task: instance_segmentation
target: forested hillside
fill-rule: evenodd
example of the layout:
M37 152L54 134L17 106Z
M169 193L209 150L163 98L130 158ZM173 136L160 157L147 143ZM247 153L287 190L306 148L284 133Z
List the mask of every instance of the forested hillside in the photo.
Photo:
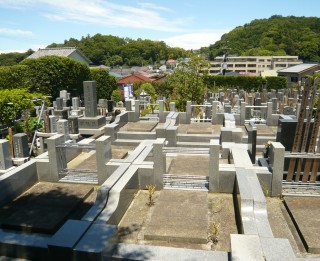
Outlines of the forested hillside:
M220 40L206 48L202 48L201 51L207 54L209 59L213 59L216 55L221 55L225 46L231 48L229 53L237 55L297 55L304 61L320 61L320 18L314 17L297 17L291 16L287 17L277 16L273 16L268 19L264 19L254 20L251 22L242 26L237 27L228 33L223 35Z
M172 48L168 46L162 41L156 41L139 39L135 40L127 38L121 38L116 36L96 34L97 35L83 37L79 40L72 38L65 40L63 44L59 44L53 43L47 47L58 47L62 46L73 47L79 47L96 66L102 64L111 66L122 65L126 65L130 66L137 65L146 65L153 64L162 60L175 59L185 57L187 56L187 52L181 48Z

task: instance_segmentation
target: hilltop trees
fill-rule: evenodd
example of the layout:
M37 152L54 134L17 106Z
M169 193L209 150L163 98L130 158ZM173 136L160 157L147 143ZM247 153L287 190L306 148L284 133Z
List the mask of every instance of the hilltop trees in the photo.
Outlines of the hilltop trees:
M202 52L207 53L210 58L223 54L223 47L227 45L231 50L232 54L239 55L296 55L305 61L320 61L320 18L314 17L296 17L294 16L284 17L276 15L266 19L260 19L254 20L247 24L237 27L221 37L221 40L216 42L208 48L202 48Z
M122 38L110 35L106 35L96 34L97 35L83 37L79 40L72 38L65 40L63 44L58 44L54 43L48 46L49 47L74 46L80 48L88 57L96 65L104 64L110 66L121 66L125 65L132 66L137 66L158 63L162 60L175 59L187 56L187 51L181 48L172 48L168 46L162 41L155 41L139 38L135 40L128 38Z

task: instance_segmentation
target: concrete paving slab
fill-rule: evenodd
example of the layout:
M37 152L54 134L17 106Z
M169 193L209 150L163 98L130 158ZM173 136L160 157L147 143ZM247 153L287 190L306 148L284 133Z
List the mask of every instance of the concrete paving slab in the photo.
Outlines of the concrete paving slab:
M172 159L171 164L168 170L169 175L170 174L183 174L199 176L208 176L209 174L209 155L177 155L176 157Z
M178 133L191 134L220 134L220 131L221 125L213 125L210 123L194 123L190 124L179 124L178 131Z
M285 197L284 200L285 204L295 226L306 248L309 253L320 254L320 240L319 236L320 230L320 198L314 197Z
M147 225L144 237L147 240L161 240L169 242L181 242L201 244L205 244L207 241L207 227L208 223L207 208L207 193L203 192L167 190L163 190L161 191L153 212L150 223ZM177 204L169 204L174 197L177 201L178 197L182 201ZM192 218L187 216L186 213L191 213ZM197 204L194 201L194 197L198 198Z
M92 186L75 184L47 183L38 183L29 190L7 205L2 207L0 210L0 223L2 228L7 228L32 232L50 233L54 233L64 222L68 218L80 208L84 208L84 202L86 199L94 190Z
M157 126L158 122L150 121L139 121L137 122L129 122L120 129L120 131L137 132L149 132L154 131L155 127Z

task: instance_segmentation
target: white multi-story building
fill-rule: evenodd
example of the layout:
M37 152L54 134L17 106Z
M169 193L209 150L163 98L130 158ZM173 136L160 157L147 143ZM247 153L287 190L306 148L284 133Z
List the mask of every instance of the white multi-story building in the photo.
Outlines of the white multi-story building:
M262 72L270 70L278 70L292 66L297 65L302 63L302 61L298 59L298 56L227 56L227 68L226 72L248 73L253 74L260 75ZM209 69L210 74L217 74L222 71L222 67L224 56L219 56L214 59L215 60L210 62L211 66L210 71Z

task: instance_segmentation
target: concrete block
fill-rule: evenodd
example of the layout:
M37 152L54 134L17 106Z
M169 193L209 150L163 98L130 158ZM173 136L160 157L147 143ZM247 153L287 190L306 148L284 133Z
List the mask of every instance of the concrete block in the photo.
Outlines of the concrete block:
M212 192L219 192L219 154L220 146L218 140L210 140L209 162L209 191Z
M110 256L115 247L115 242L113 242L112 238L116 231L116 226L112 225L104 224L101 223L97 224L93 224L86 233L81 239L74 249L74 256L75 260L80 260L78 261L87 260L102 260L103 255L108 255Z
M269 261L273 261L292 260L296 260L295 255L293 251L290 243L288 239L276 238L262 238L264 237L260 238L261 244L265 258ZM308 258L304 258L300 260L312 261Z
M231 234L231 244L232 260L235 261L265 261L259 236L255 235L245 235Z
M86 221L74 220L68 220L51 238L48 242L48 248L50 260L72 260L73 256L73 248L80 239L81 237L86 231L89 228L90 222Z
M115 252L112 256L112 260L191 260L200 260L207 261L211 260L220 261L228 261L228 252L218 251L196 250L192 249L180 248L146 245L129 244L119 243Z

